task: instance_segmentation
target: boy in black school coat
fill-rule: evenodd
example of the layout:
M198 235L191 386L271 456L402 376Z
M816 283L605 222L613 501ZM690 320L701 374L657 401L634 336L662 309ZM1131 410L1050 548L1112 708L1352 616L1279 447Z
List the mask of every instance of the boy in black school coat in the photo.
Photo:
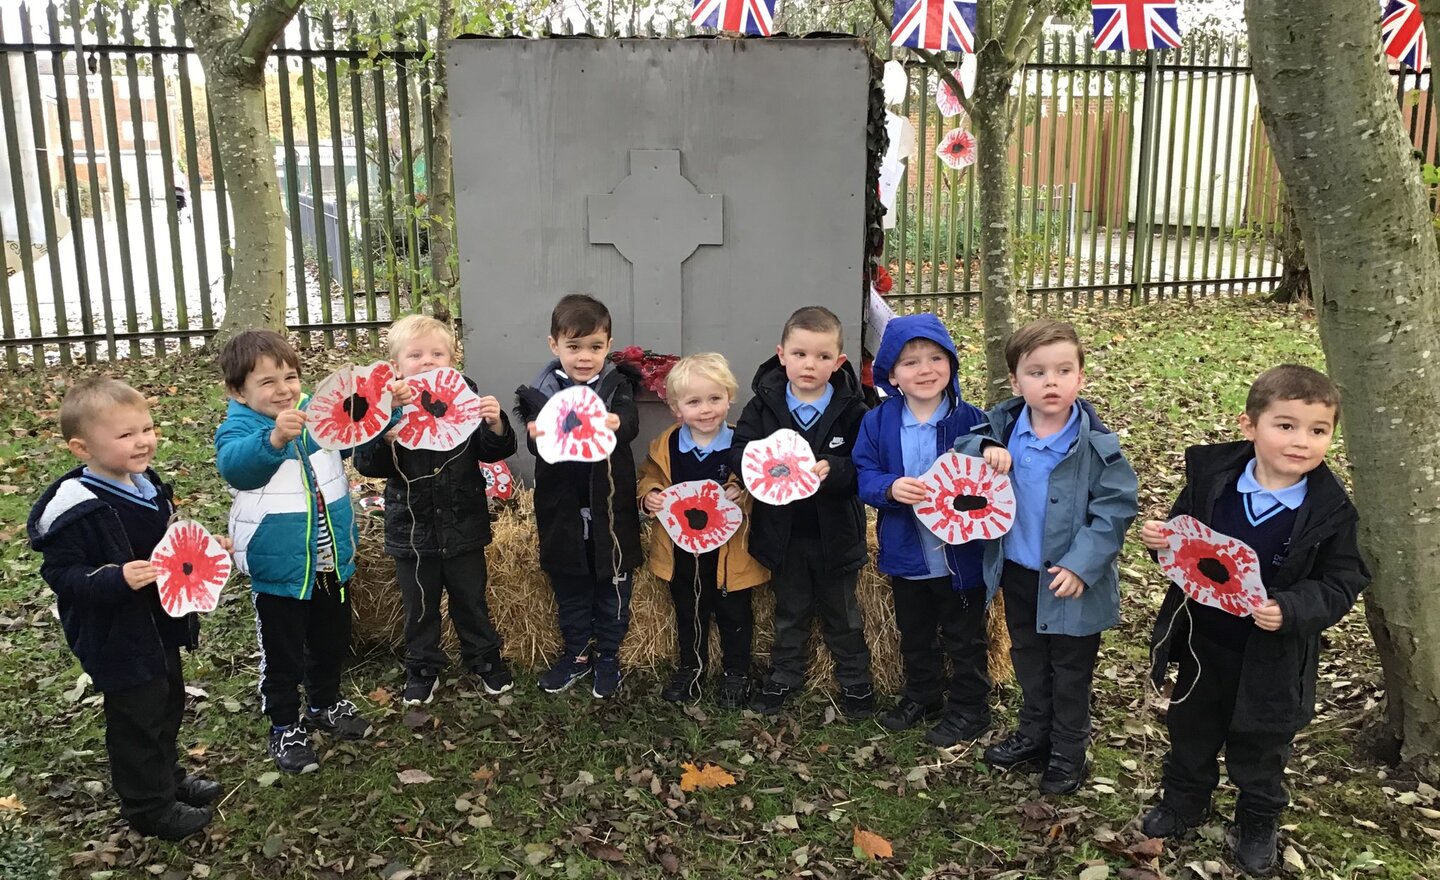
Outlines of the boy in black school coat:
M753 397L738 420L730 453L730 470L739 476L746 445L785 427L803 434L818 460L813 472L822 479L817 495L779 507L754 501L749 553L772 572L771 584L776 600L771 672L750 707L764 714L777 714L805 679L811 618L819 612L824 639L834 659L836 677L841 689L841 709L851 718L866 718L875 713L869 650L864 637L862 613L855 593L860 570L868 557L864 513L857 492L856 471L851 456L865 408L857 380L842 351L843 329L838 317L822 307L805 307L794 312L785 324L776 356L760 366L752 382Z
M1160 611L1153 634L1153 676L1158 687L1170 662L1180 665L1167 720L1172 745L1164 761L1162 800L1142 817L1147 836L1181 838L1206 820L1219 775L1216 757L1225 749L1229 777L1239 789L1234 822L1226 836L1236 865L1249 874L1267 874L1277 866L1277 819L1288 802L1283 776L1295 735L1313 716L1321 632L1345 616L1370 578L1357 546L1358 514L1339 481L1323 463L1339 418L1340 394L1331 379L1308 367L1284 364L1264 372L1253 382L1240 423L1246 441L1188 448L1186 454L1187 481L1169 515L1187 514L1256 550L1269 600L1248 619L1193 602L1172 584ZM1152 520L1143 525L1140 538L1152 552L1166 547L1170 536L1163 522Z
M96 378L79 382L64 398L59 414L61 431L72 453L86 465L68 472L45 491L30 514L27 531L33 548L44 555L40 573L55 592L65 639L104 698L106 746L114 789L121 800L121 814L137 832L176 841L204 829L212 817L209 805L224 792L219 784L183 772L178 763L177 739L186 697L179 648L195 649L199 627L196 613L173 619L162 609L149 556L165 534L174 509L171 489L150 466L157 446L154 425L144 396L116 379Z

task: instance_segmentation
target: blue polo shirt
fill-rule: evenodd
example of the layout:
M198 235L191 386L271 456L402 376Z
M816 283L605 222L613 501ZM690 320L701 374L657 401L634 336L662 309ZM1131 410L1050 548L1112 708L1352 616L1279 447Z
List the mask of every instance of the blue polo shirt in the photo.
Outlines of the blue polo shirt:
M132 484L127 484L99 474L87 467L82 470L82 480L92 484L131 496L141 501L152 501L157 496L158 491L143 474L131 474Z
M693 453L696 458L702 461L711 453L728 450L732 444L733 430L728 424L723 424L707 446L701 447L695 441L688 425L682 425L678 432L678 452L683 453Z
M919 421L906 404L901 413L900 440L905 477L918 477L924 474L934 463L937 458L937 423L950 413L951 405L947 398L942 398L940 404L927 421ZM922 541L929 577L948 577L950 572L945 556L945 543L921 523L911 509Z
M1258 526L1281 513L1283 509L1296 510L1302 505L1306 497L1308 480L1303 478L1293 485L1276 491L1267 490L1259 484L1255 477L1256 460L1252 458L1238 479L1236 487L1244 502L1246 516L1252 526Z
M1016 497L1015 523L1004 539L1004 555L1006 559L1030 569L1044 570L1043 543L1049 492L1049 479L1053 470L1068 453L1079 434L1079 403L1072 405L1070 417L1060 430L1042 439L1033 432L1028 405L1023 408L1006 447L1012 458L1012 483Z
M796 421L804 430L808 430L814 426L832 401L834 393L834 386L827 383L821 397L812 403L800 401L794 394L788 382L785 390L787 407Z

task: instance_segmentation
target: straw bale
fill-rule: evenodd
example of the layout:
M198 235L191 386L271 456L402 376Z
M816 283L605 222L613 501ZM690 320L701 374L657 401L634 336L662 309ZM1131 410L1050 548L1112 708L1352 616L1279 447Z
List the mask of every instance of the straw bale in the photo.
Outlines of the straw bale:
M488 601L492 618L504 641L504 654L514 665L535 670L545 669L561 647L555 605L548 580L540 568L530 491L521 491L513 500L493 506L493 541L486 552L489 572ZM359 544L357 574L350 587L355 616L353 634L358 649L403 651L403 614L392 560L383 553L383 514L376 509L358 515ZM622 664L629 670L647 670L659 676L674 665L676 653L673 606L666 586L643 567L635 575L629 631L621 652ZM897 692L902 681L897 632L888 582L871 564L865 565L856 591L862 608L876 686L883 692ZM768 586L755 588L754 658L758 669L768 667L774 600ZM1010 678L1009 642L998 597L989 616L989 666L995 682ZM817 618L809 674L810 686L832 688L833 663L819 636ZM444 636L446 650L457 657L456 639L447 617ZM869 539L872 560L876 552L872 517ZM718 638L710 640L717 669L719 658Z

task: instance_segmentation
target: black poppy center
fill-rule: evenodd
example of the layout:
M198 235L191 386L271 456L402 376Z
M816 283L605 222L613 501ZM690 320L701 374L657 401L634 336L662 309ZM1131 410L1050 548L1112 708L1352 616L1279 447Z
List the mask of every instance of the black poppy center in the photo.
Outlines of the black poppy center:
M193 564L187 561L182 564L181 568L183 573L187 576L193 574Z
M357 393L352 395L345 401L344 406L345 410L353 421L358 422L363 421L367 414L370 407L370 402L362 395Z
M420 407L428 413L437 419L443 418L448 410L448 404L444 401L434 397L429 390L423 390L421 396Z
M1231 576L1227 567L1221 562L1215 558L1207 557L1198 561L1196 566L1199 572L1216 583L1221 584L1227 583Z
M707 511L699 508L688 508L683 512L688 526L691 530L698 531L704 530L708 523L709 515Z
M775 478L779 478L788 477L791 472L789 467L782 463L776 463L771 466L767 472L770 477Z
M567 434L572 432L582 426L582 420L575 411L570 411L565 416L561 426L562 432Z
M952 508L958 512L971 512L981 510L988 506L988 499L982 496L961 494L955 496L952 500Z

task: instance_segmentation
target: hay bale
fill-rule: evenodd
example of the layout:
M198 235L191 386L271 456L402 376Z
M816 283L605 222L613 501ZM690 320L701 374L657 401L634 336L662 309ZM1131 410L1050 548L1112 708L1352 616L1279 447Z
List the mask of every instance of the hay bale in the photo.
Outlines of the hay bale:
M489 574L488 599L492 618L503 639L505 657L519 667L545 669L561 647L554 600L548 580L540 567L534 528L532 493L522 490L513 500L495 506L492 527L494 540L487 550ZM357 574L350 587L354 611L354 638L357 648L403 651L403 613L392 560L383 553L383 514L374 510L357 515L359 534ZM661 674L674 665L676 648L673 606L666 586L643 567L636 572L631 607L631 624L620 655L625 668ZM856 592L864 614L866 638L872 654L872 668L877 688L886 692L897 692L903 679L889 582L869 563L862 572ZM755 665L766 668L773 639L773 594L764 586L756 588L754 644ZM1010 678L1009 642L998 598L989 618L989 668L996 683ZM818 633L817 620L808 683L812 686L832 688L833 663ZM447 651L456 656L456 637L446 617L444 640ZM876 552L873 521L868 535L872 560ZM718 639L711 639L716 668L719 663Z

